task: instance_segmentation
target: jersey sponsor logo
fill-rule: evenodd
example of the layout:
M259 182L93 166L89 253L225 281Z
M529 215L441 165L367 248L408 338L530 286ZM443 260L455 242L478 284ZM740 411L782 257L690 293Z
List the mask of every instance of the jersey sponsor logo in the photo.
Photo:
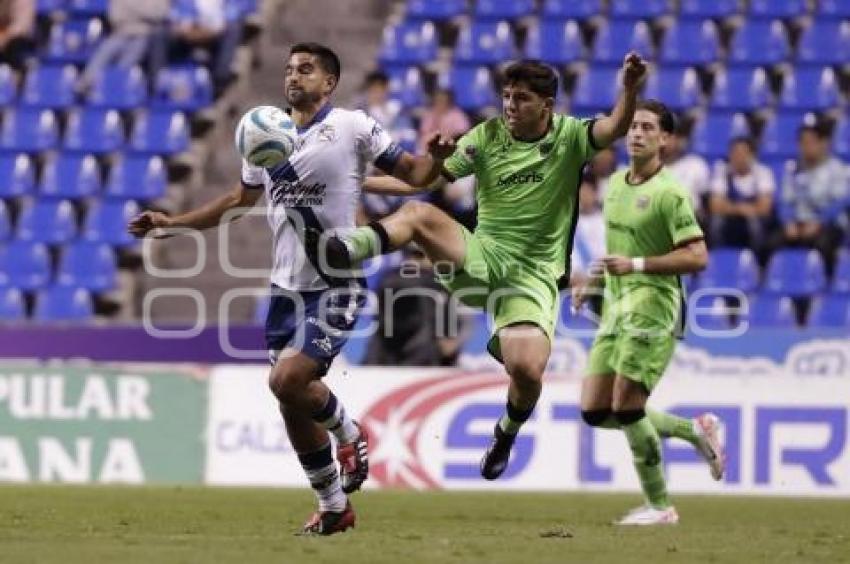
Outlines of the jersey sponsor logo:
M694 218L688 215L682 215L676 219L675 226L677 230L683 229L691 226L695 224Z
M646 195L641 195L643 196L638 197L636 201L636 207L642 210L648 208L650 201L650 197Z
M273 186L270 192L270 199L275 204L289 207L302 206L319 206L324 204L324 199L327 187L326 183L315 182L310 184L299 181L278 180Z
M336 130L333 125L326 124L322 124L318 130L317 135L319 140L331 143L335 142L337 139L337 135Z
M607 229L615 231L624 231L630 234L630 235L634 235L636 230L632 227L616 222L608 220L607 225Z
M513 184L539 183L543 182L543 176L540 172L519 173L515 172L510 174L499 176L497 183L497 187L502 187Z

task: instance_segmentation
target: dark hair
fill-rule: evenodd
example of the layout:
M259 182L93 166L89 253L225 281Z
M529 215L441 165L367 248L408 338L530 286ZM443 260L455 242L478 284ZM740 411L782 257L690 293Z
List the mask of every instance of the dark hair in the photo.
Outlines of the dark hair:
M364 82L366 87L376 84L384 85L385 86L389 84L389 78L387 74L380 70L376 70L368 73L365 78Z
M329 47L313 42L304 42L293 45L290 51L290 56L297 53L307 53L316 56L320 66L327 73L335 77L339 81L341 74L341 66L339 58Z
M636 110L645 110L655 114L658 118L659 125L661 130L667 133L677 133L677 120L674 114L668 109L666 105L659 101L654 99L646 99L644 100L639 100L636 105Z
M738 144L742 144L748 147L752 153L756 153L756 145L754 140L751 136L741 135L732 138L729 143L729 149Z
M811 132L820 140L827 140L832 136L827 123L823 122L813 122L811 123L804 123L798 128L797 135L798 140L806 132Z
M455 98L454 91L449 88L439 88L435 90L432 96L432 99L438 95L443 95L447 97L449 101L452 106L455 102Z
M532 92L543 97L556 98L558 87L558 77L555 71L549 66L537 60L523 60L518 62L510 64L505 70L503 74L503 85L512 85L520 82L526 84Z

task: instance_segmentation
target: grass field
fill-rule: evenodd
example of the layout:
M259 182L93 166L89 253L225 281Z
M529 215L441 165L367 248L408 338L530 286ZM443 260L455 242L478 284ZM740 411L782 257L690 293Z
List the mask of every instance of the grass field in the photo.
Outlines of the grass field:
M446 563L643 562L850 562L850 502L843 500L805 500L717 497L676 497L682 523L675 527L625 530L608 525L611 519L638 502L636 495L365 492L354 497L359 519L357 529L323 539L293 536L314 505L308 490L6 486L0 488L0 562L7 563L214 563L378 563L411 564L422 562Z

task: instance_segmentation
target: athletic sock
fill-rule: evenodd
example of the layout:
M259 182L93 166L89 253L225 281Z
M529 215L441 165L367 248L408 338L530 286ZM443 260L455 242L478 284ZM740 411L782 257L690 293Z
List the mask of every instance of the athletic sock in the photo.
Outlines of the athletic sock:
M338 470L332 456L331 444L330 442L319 450L309 453L298 455L299 460L317 497L320 511L326 511L341 512L346 508L347 498L342 490Z
M633 455L633 461L644 493L650 505L657 509L663 509L669 506L669 502L663 470L661 448L659 435L652 423L640 410L636 412L626 412L618 414L622 429L626 436Z
M362 226L355 229L341 236L348 249L351 262L356 263L381 254L381 243L379 235L372 226Z
M506 404L506 411L500 419L498 424L502 431L507 434L516 435L519 431L521 427L529 418L533 412L534 406L527 409L520 409L514 406L509 400Z
M355 441L359 435L359 430L352 419L348 415L342 404L338 399L333 392L329 390L328 399L323 408L312 414L312 418L323 427L333 434L339 444L347 444Z
M682 439L697 447L699 439L693 424L691 420L680 417L664 412L647 409L646 414L650 421L661 437L674 437Z

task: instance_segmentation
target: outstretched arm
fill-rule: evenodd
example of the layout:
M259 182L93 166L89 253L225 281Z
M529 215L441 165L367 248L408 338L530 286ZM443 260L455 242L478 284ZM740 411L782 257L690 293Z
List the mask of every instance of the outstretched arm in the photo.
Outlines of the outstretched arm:
M647 72L646 64L636 52L630 52L625 58L622 69L623 83L623 88L610 115L596 120L593 124L592 135L595 146L601 149L608 146L621 137L627 132L633 118L640 88L646 78Z
M427 141L428 155L415 155L405 152L401 155L392 171L392 176L414 187L427 187L437 179L442 173L444 160L453 154L455 149L455 141L436 132Z
M383 176L371 176L365 178L362 187L364 191L384 195L409 196L428 191L433 188L432 186L418 187L413 186L393 176L385 175Z
M139 238L144 237L149 231L159 228L189 228L201 230L218 226L229 211L239 209L240 213L228 217L229 221L234 221L256 204L264 190L256 188L247 188L241 183L230 192L208 203L197 209L175 216L149 210L132 219L128 225L128 232ZM155 236L159 238L165 238L170 235L166 233Z
M602 261L608 273L614 275L622 275L639 272L662 275L695 273L702 270L706 267L708 260L708 252L704 240L698 239L686 243L676 248L672 251L664 255L649 257L628 257L616 255L605 256Z

